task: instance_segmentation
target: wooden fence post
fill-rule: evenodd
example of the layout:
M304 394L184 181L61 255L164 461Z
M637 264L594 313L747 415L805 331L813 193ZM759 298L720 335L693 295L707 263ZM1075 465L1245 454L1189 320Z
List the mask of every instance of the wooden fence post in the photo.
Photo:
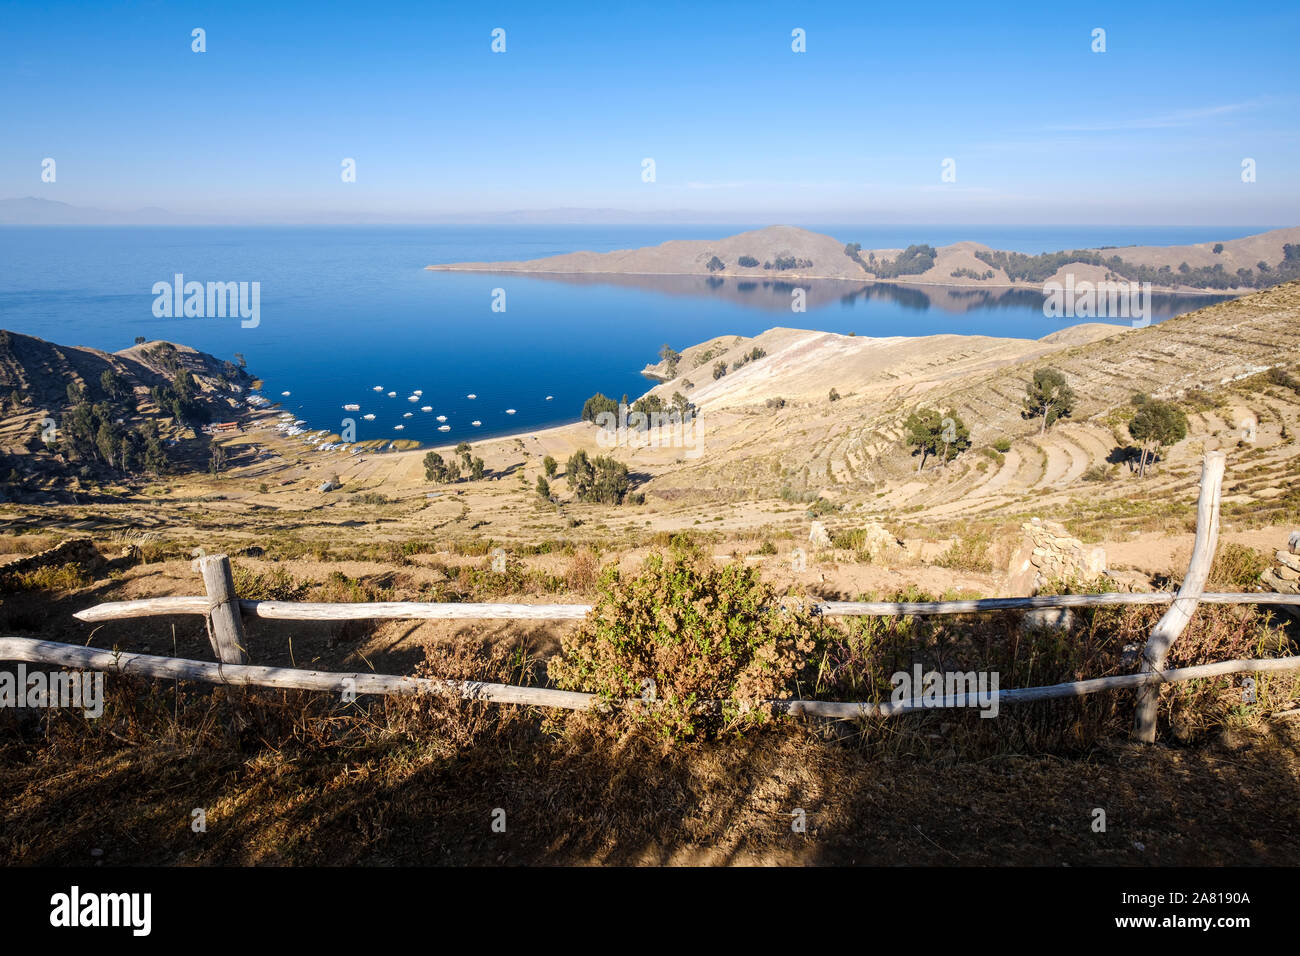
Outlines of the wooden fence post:
M224 555L209 555L200 558L198 562L207 593L208 605L209 636L215 653L220 662L230 664L247 664L246 640L242 624L240 608L234 589L231 567L228 557Z
M1186 575L1174 601L1152 630L1143 652L1140 673L1153 674L1162 671L1169 648L1185 628L1196 609L1208 578L1215 554L1219 530L1219 503L1226 462L1223 451L1214 451L1205 453L1197 513L1197 525L1194 546ZM1133 733L1134 739L1147 743L1155 742L1157 709L1160 689L1160 681L1151 681L1139 690Z

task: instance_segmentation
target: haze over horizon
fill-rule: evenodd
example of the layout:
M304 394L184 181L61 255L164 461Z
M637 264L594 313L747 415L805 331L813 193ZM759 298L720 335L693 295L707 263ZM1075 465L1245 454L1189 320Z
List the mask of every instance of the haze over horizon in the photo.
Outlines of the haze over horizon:
M38 10L8 3L0 60L7 114L6 147L0 154L0 197L32 197L117 213L153 207L186 222L260 223L597 222L1173 225L1300 223L1295 40L1300 8L1278 2L1233 9L1169 4L1141 11L1103 2L1082 15L1018 4L996 18L949 3L916 10L750 4L704 10L680 3L593 12L568 4L544 13L505 3L482 12L396 4L323 18L309 5L202 4L182 10L55 2ZM806 53L791 50L794 29L805 31ZM1092 52L1096 28L1105 29L1106 52ZM41 180L46 158L57 163L54 182ZM342 163L355 160L355 182L343 182ZM496 28L504 29L505 52L491 51ZM204 30L205 52L192 51L195 28ZM1254 160L1255 182L1243 182L1242 163ZM642 178L646 159L654 160L654 181Z

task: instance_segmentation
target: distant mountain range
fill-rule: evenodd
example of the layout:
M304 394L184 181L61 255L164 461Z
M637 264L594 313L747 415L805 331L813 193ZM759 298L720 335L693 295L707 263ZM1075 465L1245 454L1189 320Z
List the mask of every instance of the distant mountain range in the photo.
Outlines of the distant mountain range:
M0 200L0 225L156 225L189 224L192 217L177 216L161 208L151 207L127 211L115 211L76 206L63 202L33 197Z

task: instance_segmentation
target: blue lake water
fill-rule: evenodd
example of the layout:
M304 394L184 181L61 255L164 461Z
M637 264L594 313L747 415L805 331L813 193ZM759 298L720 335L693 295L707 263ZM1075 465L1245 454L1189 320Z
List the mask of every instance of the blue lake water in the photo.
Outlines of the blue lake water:
M948 291L935 288L833 282L809 284L807 313L791 313L790 283L686 278L545 278L425 271L424 265L462 261L518 260L581 250L606 251L655 244L675 238L717 238L757 226L117 227L2 227L0 236L0 327L67 345L84 345L111 351L129 347L137 336L180 342L226 359L243 353L250 371L265 381L264 394L313 426L337 431L345 416L357 419L357 439L404 438L437 445L572 422L591 393L638 396L651 384L638 373L666 341L678 349L721 334L753 335L777 325L876 336L950 332L1036 338L1072 323L1044 318L1039 292ZM811 226L807 227L868 248L895 248L919 241L940 245L964 239L1029 253L1107 245L1176 244L1227 239L1263 231L1268 227L1059 228L940 226ZM152 286L179 273L194 281L259 281L261 319L257 328L242 328L238 318L155 318ZM1211 303L1212 297L1154 297L1156 321ZM492 311L493 289L505 289L506 311ZM452 431L439 434L437 415L445 415ZM406 400L416 388L424 392L419 403ZM346 403L361 404L361 412L344 412Z

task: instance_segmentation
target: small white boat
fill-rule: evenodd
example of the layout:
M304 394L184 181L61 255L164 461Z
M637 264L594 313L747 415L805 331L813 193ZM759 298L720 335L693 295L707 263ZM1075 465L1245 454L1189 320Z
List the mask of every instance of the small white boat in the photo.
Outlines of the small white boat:
M409 418L413 416L413 412L408 412L403 415L403 418Z
M381 392L383 391L383 387L382 385L378 385L373 387L373 390L377 392Z
M471 422L472 426L476 427L480 427L482 423L478 420L475 420Z
M473 400L477 398L476 394L472 393L471 393L467 395L467 399Z
M394 391L391 391L387 392L387 397L396 397L396 392Z
M361 408L359 404L346 404L343 406L344 410L353 411L357 411Z
M401 424L394 426L395 431L396 430L403 430L405 426Z
M443 422L447 421L447 416L443 415L436 416L438 421Z
M506 410L506 414L511 415L512 415L516 414L516 410L512 408Z
M409 402L415 402L419 401L420 396L413 394L407 397Z
M450 425L442 425L437 429L443 432L450 431Z
M413 394L417 396L422 396L423 393L422 390L416 389L418 390L413 390Z
M426 413L433 411L432 406L422 406L420 410Z
M281 395L285 397L287 397L291 395L290 391L282 391Z
M550 401L554 399L552 395L547 395L545 399L546 401Z
M374 420L376 416L372 413L369 413L363 416L363 420L370 421Z

